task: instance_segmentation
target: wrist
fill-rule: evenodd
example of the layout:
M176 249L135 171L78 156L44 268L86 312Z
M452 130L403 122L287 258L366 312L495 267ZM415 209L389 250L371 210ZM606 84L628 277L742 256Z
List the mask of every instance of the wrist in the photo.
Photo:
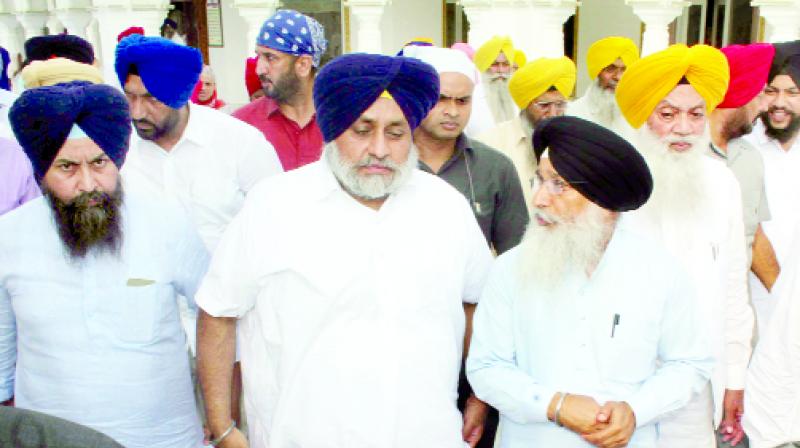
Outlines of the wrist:
M225 418L215 419L213 422L210 418L208 421L208 428L211 433L210 439L216 439L221 435L232 425L236 426L236 422L230 417Z
M212 439L208 444L215 447L218 446L236 430L236 425L235 421L231 420L229 424L222 432L218 433L212 433Z
M551 399L547 409L547 419L552 422L556 421L555 420L555 412L558 404L563 394L560 392L556 392Z

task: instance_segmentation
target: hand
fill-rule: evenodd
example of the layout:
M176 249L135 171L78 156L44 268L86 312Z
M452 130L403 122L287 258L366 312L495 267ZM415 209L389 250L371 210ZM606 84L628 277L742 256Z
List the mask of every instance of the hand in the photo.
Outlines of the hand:
M723 417L719 429L723 436L722 440L729 443L732 446L736 446L743 438L745 434L741 422L741 417L744 411L744 394L743 390L732 390L726 389L723 401Z
M237 427L233 427L235 428L219 443L218 448L249 448L249 444L246 438L242 432ZM210 445L211 435L210 433L206 433L205 427L203 432L207 434L204 437L204 445Z
M599 410L596 417L598 423L605 423L609 426L601 430L590 434L584 434L583 437L588 443L601 448L612 448L623 447L627 445L634 432L636 425L636 420L634 412L628 403L611 401L605 403Z
M466 402L463 415L464 424L462 430L462 436L464 441L468 443L470 447L474 448L477 444L482 436L486 419L489 409L488 405L473 395L471 395Z
M584 434L594 432L607 426L607 423L601 423L597 421L597 416L601 406L591 397L580 395L568 394L562 404L559 414L559 422L568 429L579 434ZM559 396L557 394L551 402L552 414L548 411L548 418L555 422L555 418L554 411L556 403L554 403Z

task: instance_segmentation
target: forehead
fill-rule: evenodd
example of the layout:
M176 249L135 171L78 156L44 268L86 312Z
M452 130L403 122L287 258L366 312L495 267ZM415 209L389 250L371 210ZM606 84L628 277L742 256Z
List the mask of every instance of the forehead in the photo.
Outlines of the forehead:
M370 107L361 114L357 121L366 121L383 125L408 124L402 110L394 100L386 98L379 97Z
M560 177L560 176L553 166L551 162L549 157L542 157L539 162L538 169L539 173L544 176L551 178L552 177Z
M504 62L508 62L508 60L504 52L500 51L498 55L495 60L495 62L501 63Z
M66 159L72 161L81 161L93 159L100 155L105 155L104 150L90 138L86 137L85 138L71 139L66 140L56 155L55 160L62 159Z
M607 68L611 67L618 68L626 68L626 67L625 63L620 59L622 58L617 58L617 59L606 67Z
M656 107L672 107L681 110L688 110L705 106L705 102L702 96L689 84L680 84L673 89Z
M563 94L557 90L551 90L553 91L548 91L535 98L533 102L542 101L555 101L564 100L565 98Z
M280 57L283 56L288 56L288 54L265 46L257 45L256 48L256 53L266 55L271 55Z
M123 89L126 93L143 94L148 92L140 76L132 74L129 74L127 78Z
M463 96L470 95L474 88L474 83L465 75L461 73L451 72L445 72L439 74L440 80L440 87L441 93L450 96Z
M772 87L782 89L794 89L798 88L798 87L790 76L785 74L783 75L778 75L768 84Z

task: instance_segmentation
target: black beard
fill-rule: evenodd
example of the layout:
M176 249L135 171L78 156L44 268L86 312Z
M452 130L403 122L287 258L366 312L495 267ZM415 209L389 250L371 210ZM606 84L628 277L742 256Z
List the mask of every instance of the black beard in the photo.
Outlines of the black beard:
M272 89L262 88L265 94L280 104L287 104L295 97L300 90L300 79L293 71L289 70L286 74L277 81L272 83ZM260 77L262 84L264 80Z
M177 126L180 120L179 110L173 110L165 119L162 123L158 124L146 119L133 120L134 127L139 137L144 140L155 141L172 132ZM146 130L142 130L135 125L138 123L147 124L151 126L151 128Z
M769 120L768 112L763 112L760 116L762 121L765 126L765 134L769 137L776 140L782 144L791 140L797 133L798 129L800 129L800 116L788 110L786 111L792 116L789 124L786 128L780 129L772 126Z
M725 123L721 131L723 138L728 141L744 136L752 132L753 127L752 123L748 122L746 116L741 109L734 118Z
M118 254L121 246L122 238L120 207L122 200L122 187L118 184L114 193L110 194L98 192L83 193L68 203L62 201L43 185L42 190L52 209L54 218L60 238L72 259L83 258L92 249ZM89 205L90 201L96 201L98 205Z

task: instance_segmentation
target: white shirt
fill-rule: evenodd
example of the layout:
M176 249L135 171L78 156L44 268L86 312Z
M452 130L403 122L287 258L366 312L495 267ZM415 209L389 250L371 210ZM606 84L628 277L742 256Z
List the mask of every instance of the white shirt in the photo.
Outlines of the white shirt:
M553 447L591 447L576 434L547 420L547 408L555 392L589 395L601 404L607 401L628 401L636 416L637 428L628 447L655 447L657 435L655 421L659 416L682 407L707 383L713 365L703 325L699 322L694 293L687 275L663 249L646 239L626 231L623 216L599 264L590 279L573 270L555 292L520 283L520 258L524 244L500 256L494 266L476 313L467 367L467 375L477 396L500 410L502 422L500 448ZM619 316L618 325L614 325L615 315ZM663 364L657 367L656 360L661 359Z
M800 441L800 274L800 245L796 240L789 262L783 265L782 273L774 288L773 298L778 301L774 312L755 350L748 372L745 393L745 409L743 424L746 431L752 448L770 448L787 443Z
M198 305L213 316L240 317L238 339L241 350L245 401L251 446L277 448L465 447L461 434L462 418L455 405L465 323L462 302L476 302L493 258L465 198L441 179L415 169L407 184L391 195L377 212L363 205L342 190L324 159L262 182L250 194L241 213L232 222L214 256L212 266L197 296Z
M171 196L182 204L190 216L209 251L213 252L228 224L243 205L245 196L255 183L263 178L283 171L275 150L257 129L224 113L209 108L189 103L189 120L181 139L170 151L166 151L152 141L140 139L135 133L132 137L131 146L122 170L124 181L133 188L145 188L157 194Z
M721 421L722 401L725 389L740 390L744 388L746 371L750 356L754 321L753 312L749 302L746 280L746 250L740 190L738 182L730 171L722 162L702 157L704 191L708 194L701 217L692 222L691 232L686 231L691 227L664 220L657 222L652 219L652 215L644 213L649 204L636 211L626 213L632 220L632 226L640 233L658 239L670 253L681 262L693 281L702 320L708 328L708 333L715 364L711 379L715 409L714 422Z
M201 447L203 436L195 403L184 334L179 321L177 294L192 298L209 263L206 249L177 204L170 208L152 199L126 192L121 210L124 242L119 256L91 252L83 259L71 262L54 225L51 208L44 197L37 198L0 217L0 401L15 395L16 406L49 414L85 425L108 435L129 448L178 448Z
M796 227L800 224L800 208L797 203L797 193L800 189L800 139L787 151L782 148L779 142L766 136L764 124L759 120L753 131L744 138L755 146L763 157L765 189L771 215L771 219L762 223L762 228L772 245L778 261L781 266L788 260L789 250L793 245ZM754 305L758 314L759 334L764 330L776 303L776 298L769 293L755 275L750 274L750 283Z

